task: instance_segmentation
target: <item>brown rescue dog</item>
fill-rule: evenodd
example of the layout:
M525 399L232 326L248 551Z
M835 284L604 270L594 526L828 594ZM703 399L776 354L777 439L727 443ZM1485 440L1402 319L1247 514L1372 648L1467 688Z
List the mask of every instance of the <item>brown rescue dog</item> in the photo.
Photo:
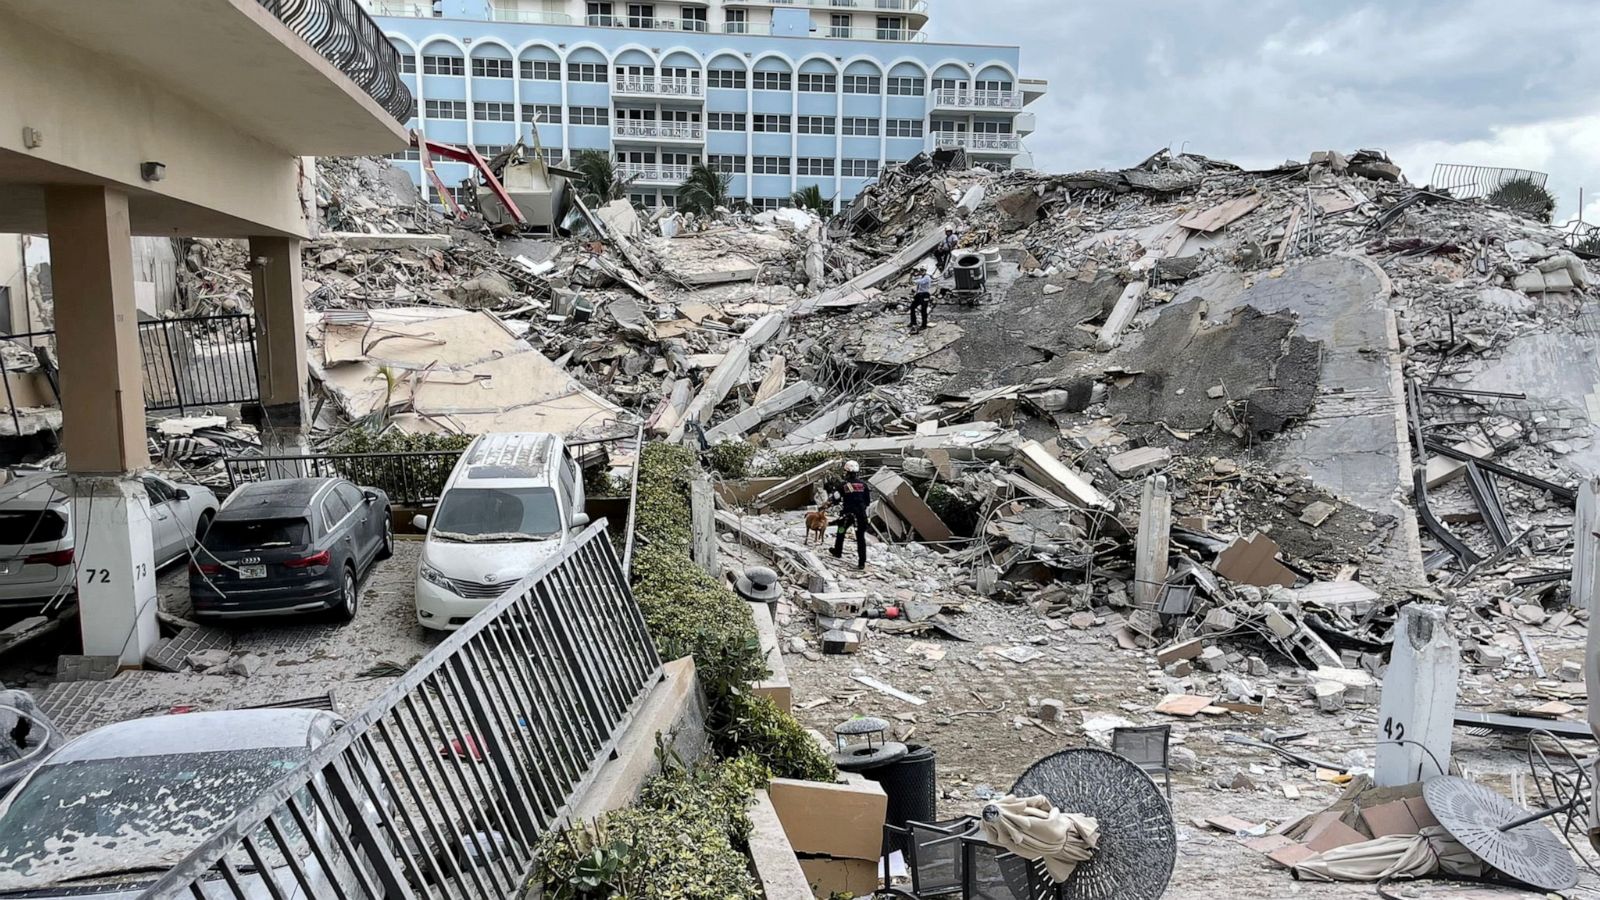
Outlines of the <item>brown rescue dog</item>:
M806 513L805 520L807 532L805 542L807 546L811 545L814 539L819 545L826 541L826 530L829 523L829 517L824 507Z

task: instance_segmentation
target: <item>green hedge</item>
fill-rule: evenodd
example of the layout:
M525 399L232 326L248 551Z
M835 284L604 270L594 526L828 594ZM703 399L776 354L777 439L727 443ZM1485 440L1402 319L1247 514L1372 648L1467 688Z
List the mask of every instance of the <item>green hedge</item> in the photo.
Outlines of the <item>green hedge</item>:
M769 675L746 602L694 563L689 552L691 543L689 483L697 470L693 453L679 446L658 443L648 445L641 456L633 570L634 592L664 658L693 657L708 699L710 731L718 753L726 757L752 752L778 776L831 782L836 774L832 763L797 721L764 698L750 694L748 685Z
M762 895L744 854L751 828L747 812L756 790L768 781L767 769L752 755L725 762L709 762L689 771L672 759L665 759L662 773L647 783L635 805L606 814L594 822L546 835L540 845L537 877L553 900L601 900L606 897L633 900L723 900L727 898L757 898Z

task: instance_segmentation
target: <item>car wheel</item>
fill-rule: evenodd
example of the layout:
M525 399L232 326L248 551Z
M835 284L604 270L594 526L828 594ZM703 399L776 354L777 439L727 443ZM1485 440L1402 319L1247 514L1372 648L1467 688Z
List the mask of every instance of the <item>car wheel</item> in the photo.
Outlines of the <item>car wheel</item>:
M382 544L376 557L377 561L391 558L394 554L394 537L392 512L388 507L383 510L384 522L384 531Z
M359 601L359 584L353 563L345 565L340 585L340 598L334 610L334 614L340 621L347 622L351 621L356 617Z
M202 542L212 523L214 516L212 511L207 510L201 514L197 521L194 534L196 545Z

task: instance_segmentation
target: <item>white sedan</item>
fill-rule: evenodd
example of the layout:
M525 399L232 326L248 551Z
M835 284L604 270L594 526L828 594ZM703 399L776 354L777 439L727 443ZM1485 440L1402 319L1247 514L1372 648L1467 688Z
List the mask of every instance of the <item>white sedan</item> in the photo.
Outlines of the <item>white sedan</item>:
M74 590L74 542L71 498L52 482L58 473L27 474L0 487L0 608L34 608ZM154 555L158 567L184 558L209 525L220 505L212 491L199 485L174 482L152 474L138 475L149 497Z

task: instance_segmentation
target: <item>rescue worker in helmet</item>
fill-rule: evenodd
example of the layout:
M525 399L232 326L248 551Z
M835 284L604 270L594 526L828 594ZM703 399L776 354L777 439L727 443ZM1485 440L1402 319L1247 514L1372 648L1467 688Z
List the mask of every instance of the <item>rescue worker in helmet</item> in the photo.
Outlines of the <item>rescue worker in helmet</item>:
M867 558L866 537L868 507L871 502L871 488L861 473L859 463L854 460L844 462L844 478L829 489L833 500L841 505L842 512L838 520L834 546L830 551L835 558L842 558L846 533L854 526L856 533L857 568L864 570Z

